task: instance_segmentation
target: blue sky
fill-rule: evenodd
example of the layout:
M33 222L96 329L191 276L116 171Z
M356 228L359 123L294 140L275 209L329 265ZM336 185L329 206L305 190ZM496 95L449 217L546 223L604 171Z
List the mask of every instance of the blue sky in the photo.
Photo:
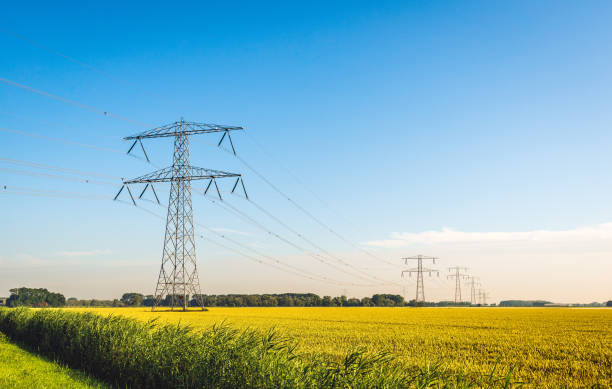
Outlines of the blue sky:
M390 262L421 252L442 257L440 267L468 265L494 298L546 298L562 301L602 301L612 295L607 279L611 273L612 169L610 118L612 33L609 28L612 5L607 2L470 2L328 2L209 5L198 2L176 5L108 2L91 7L82 3L5 5L0 33L0 77L142 123L119 120L0 82L0 127L56 137L121 151L130 146L121 137L185 117L189 120L245 126L247 134L235 134L234 141L241 156L296 201L345 237ZM127 205L103 199L51 198L51 190L94 196L114 196L120 177L133 177L152 171L155 167L121 154L22 136L0 130L0 157L110 175L96 178L111 185L85 184L22 172L71 175L0 160L0 182L8 187L44 191L40 197L5 191L0 198L4 223L0 225L0 295L20 285L45 286L79 297L112 297L131 289L152 293L161 255L163 221ZM218 138L204 137L193 141L193 165L244 173L249 196L319 245L379 277L402 283L395 268L387 267L327 232L278 195L236 159L210 145ZM302 279L262 266L202 241L197 246L203 290L209 293L304 291L332 294L366 295L374 289L332 286ZM194 198L196 220L212 228L232 230L235 239L321 275L330 270L202 198ZM156 166L170 165L171 141L155 140L145 143ZM233 204L285 237L292 234L239 199L230 197ZM431 282L431 298L450 298L453 289L443 278ZM21 40L6 30L97 68L98 72ZM165 211L146 201L142 204L163 216ZM344 274L335 274L340 280L361 282ZM397 285L377 289L397 293Z

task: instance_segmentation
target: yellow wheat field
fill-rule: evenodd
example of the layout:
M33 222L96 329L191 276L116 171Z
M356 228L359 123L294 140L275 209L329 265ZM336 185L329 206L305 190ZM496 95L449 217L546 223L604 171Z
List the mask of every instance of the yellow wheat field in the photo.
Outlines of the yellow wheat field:
M461 369L469 373L489 373L498 359L502 365L516 364L515 379L530 382L529 387L543 388L576 387L590 387L598 384L602 388L612 387L612 309L524 308L279 308L213 308L206 312L199 311L181 312L152 312L146 308L73 308L69 310L90 311L102 314L124 315L146 321L156 317L164 322L188 324L196 328L204 328L223 321L234 326L266 329L274 327L297 340L301 352L320 352L336 358L352 347L361 346L374 350L388 350L399 356L407 366L422 366L428 362L442 361L457 370Z

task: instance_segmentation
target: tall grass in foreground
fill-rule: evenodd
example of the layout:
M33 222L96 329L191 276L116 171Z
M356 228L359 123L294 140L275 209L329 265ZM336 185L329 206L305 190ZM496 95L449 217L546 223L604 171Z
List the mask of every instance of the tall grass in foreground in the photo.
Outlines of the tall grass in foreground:
M370 353L360 349L349 352L341 361L331 361L319 356L301 356L296 351L296 343L274 331L237 330L225 325L216 325L204 331L195 331L182 325L160 325L153 321L146 323L122 317L69 312L56 310L0 309L0 332L42 354L84 371L118 387L147 388L475 388L508 388L517 386L512 381L512 369L484 377L475 377L447 371L442 364L410 369L401 366L392 355L384 352Z

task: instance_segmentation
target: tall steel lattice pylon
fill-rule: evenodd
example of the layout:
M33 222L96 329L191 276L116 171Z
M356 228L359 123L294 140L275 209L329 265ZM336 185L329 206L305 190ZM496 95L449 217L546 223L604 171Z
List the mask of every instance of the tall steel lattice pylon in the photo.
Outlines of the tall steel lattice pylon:
M431 272L436 272L439 277L439 271L435 269L425 268L423 266L423 260L432 260L434 265L437 258L438 257L434 257L419 255L415 256L402 258L407 265L408 260L417 260L417 267L411 269L403 270L401 274L403 278L404 273L408 273L410 277L412 273L416 273L417 275L416 297L415 300L417 302L425 302L424 282L423 277L423 273L426 272L431 276Z
M192 200L191 181L205 179L209 180L205 193L210 189L213 183L220 197L222 197L215 179L220 178L236 177L236 181L232 190L234 191L239 183L244 187L241 175L214 170L194 167L190 165L190 157L189 136L193 135L217 132L224 132L218 146L227 137L235 154L229 131L242 130L242 127L233 127L202 123L186 122L182 119L180 121L135 135L123 139L134 141L128 152L129 154L139 142L146 158L149 159L141 139L167 137L174 137L174 150L172 166L154 172L131 180L126 180L114 199L119 196L122 190L126 187L134 206L136 204L129 185L143 182L145 186L139 197L150 187L158 203L160 202L152 184L160 182L171 182L168 206L162 261L155 292L153 310L160 305L166 295L166 302L171 308L180 307L184 310L188 308L190 296L194 298L196 304L205 310L201 293L196 260Z
M480 285L480 282L479 282L477 277L471 276L469 277L470 293L470 303L472 304L477 304L476 286Z
M462 300L461 291L461 279L467 279L469 275L461 273L463 271L467 271L467 267L460 267L457 266L453 267L449 267L447 271L455 273L447 276L449 279L455 278L456 283L455 284L455 295L454 302L459 304Z

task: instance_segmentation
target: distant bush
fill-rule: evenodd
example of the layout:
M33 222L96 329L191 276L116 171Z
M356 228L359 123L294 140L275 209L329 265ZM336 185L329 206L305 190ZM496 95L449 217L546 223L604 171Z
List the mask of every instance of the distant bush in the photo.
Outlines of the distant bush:
M407 369L387 352L369 353L361 349L350 351L343 359L331 361L317 355L300 356L296 351L296 343L273 330L262 332L251 330L239 331L224 325L218 325L202 332L175 325L158 325L153 321L146 323L121 317L52 310L7 309L3 307L0 311L0 332L42 354L84 371L117 387L144 388L366 388L471 388L476 387L511 388L512 368L500 376L494 374L484 377L469 378L461 374L447 371L439 365Z

